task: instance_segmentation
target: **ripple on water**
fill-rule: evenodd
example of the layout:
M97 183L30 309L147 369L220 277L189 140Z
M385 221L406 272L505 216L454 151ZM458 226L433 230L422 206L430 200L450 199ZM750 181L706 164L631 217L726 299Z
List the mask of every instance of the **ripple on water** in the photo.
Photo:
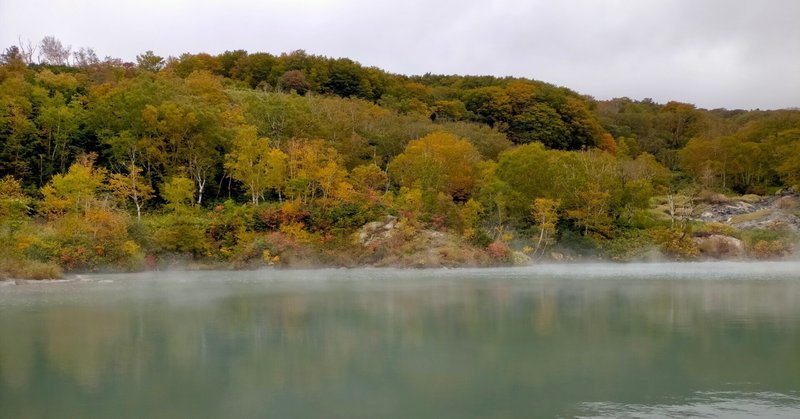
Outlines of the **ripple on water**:
M693 396L680 403L647 405L643 404L631 404L608 402L588 402L580 404L580 410L584 413L578 416L584 418L684 418L688 417L746 419L757 417L784 418L800 418L800 396L773 392L755 392L721 391L719 392L698 392Z

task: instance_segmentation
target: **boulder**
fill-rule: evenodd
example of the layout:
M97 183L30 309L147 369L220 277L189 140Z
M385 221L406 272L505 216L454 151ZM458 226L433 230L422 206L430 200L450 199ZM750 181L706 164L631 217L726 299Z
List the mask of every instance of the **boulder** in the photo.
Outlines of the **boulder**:
M733 259L743 257L745 253L744 245L741 240L730 236L718 234L713 234L705 236L697 237L692 238L703 256L719 259Z
M392 236L397 225L397 217L389 215L382 221L376 221L365 224L357 233L357 240L359 244L366 246L378 240L382 240L390 238Z

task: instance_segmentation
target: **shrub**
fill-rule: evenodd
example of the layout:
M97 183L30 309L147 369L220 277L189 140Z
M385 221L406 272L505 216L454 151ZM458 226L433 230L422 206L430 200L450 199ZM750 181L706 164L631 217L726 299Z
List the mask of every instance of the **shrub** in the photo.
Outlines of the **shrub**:
M780 240L770 241L760 240L752 247L752 256L758 259L773 259L787 256L792 253L793 247L790 243Z
M674 229L656 229L651 232L654 241L664 253L677 259L691 259L696 258L699 254L699 250L690 233Z
M613 260L619 260L623 261L633 259L644 254L653 249L652 239L648 233L642 230L624 230L611 239L601 242L601 246L606 256Z
M709 223L702 224L694 228L694 236L704 236L718 234L716 235L721 235L734 236L736 233L736 229L729 225L717 222L711 222Z
M207 221L200 217L191 214L175 213L164 216L149 219L149 227L152 232L152 241L151 245L156 252L164 252L182 254L190 254L195 257L209 255L209 244L206 238Z
M511 261L512 253L510 248L508 244L504 241L500 240L496 240L487 246L487 251L489 255L494 261L502 263L507 263Z
M250 227L253 231L263 232L268 231L275 231L279 229L283 219L283 214L280 205L271 204L269 205L262 205L256 208L256 209L251 220Z

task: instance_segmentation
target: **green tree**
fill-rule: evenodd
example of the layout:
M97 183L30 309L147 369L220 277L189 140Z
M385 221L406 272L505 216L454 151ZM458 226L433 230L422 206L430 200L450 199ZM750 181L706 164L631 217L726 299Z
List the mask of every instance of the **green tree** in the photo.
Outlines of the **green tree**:
M31 200L23 191L21 182L11 176L7 176L0 179L0 226L4 239L13 241L17 232L18 232L28 219L27 214L30 209L29 207ZM2 246L9 249L12 246Z
M137 66L142 70L150 72L156 72L160 70L164 67L165 63L163 57L155 55L152 50L149 50L144 53L136 56Z
M169 179L168 182L162 185L161 192L162 197L166 200L168 204L167 206L176 212L182 212L187 211L194 199L195 189L193 181L183 176L177 176Z

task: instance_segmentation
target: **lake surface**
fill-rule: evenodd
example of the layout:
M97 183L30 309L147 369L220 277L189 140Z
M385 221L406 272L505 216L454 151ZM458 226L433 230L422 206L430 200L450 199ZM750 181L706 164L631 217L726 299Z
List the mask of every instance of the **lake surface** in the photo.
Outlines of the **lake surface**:
M254 272L180 272L81 276L77 281L20 285L0 284L0 418L252 418L520 418L543 417L658 418L669 417L800 417L800 263L746 263L595 265L553 265L519 269L258 271Z

